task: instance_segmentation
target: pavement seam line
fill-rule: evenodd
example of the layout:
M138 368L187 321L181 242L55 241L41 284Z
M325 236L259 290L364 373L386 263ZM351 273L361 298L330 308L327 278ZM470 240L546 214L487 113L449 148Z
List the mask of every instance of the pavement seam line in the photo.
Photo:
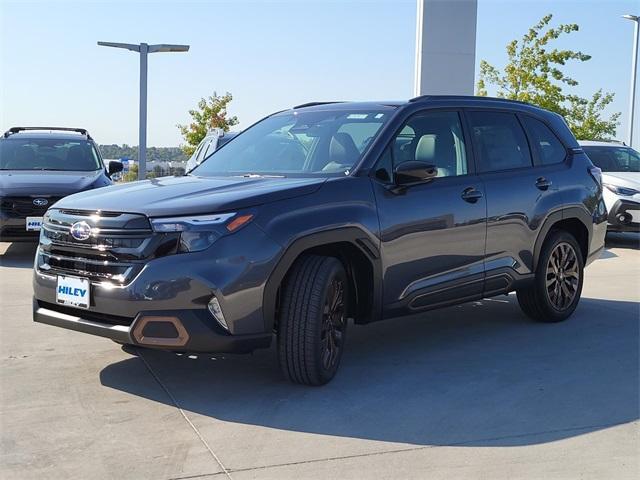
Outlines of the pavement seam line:
M594 428L606 428L625 424L623 423L611 423L613 424L591 425L585 426L526 433L521 434L470 440L439 445L429 445L396 449L342 456L315 459L259 466L246 468L230 469L230 473L237 472L242 472L290 466L351 459L398 453L426 450L434 448L463 446L476 442L488 442L513 438L519 438L546 434L589 429Z
M152 376L165 392L184 419L192 429L205 447L218 464L227 478L232 479L232 478L228 470L221 461L195 426L188 417L168 388L164 384L159 377L153 370L148 362L143 356L140 350L136 348L137 355L143 362L145 366Z
M200 478L217 476L224 475L224 472L218 472L214 473L200 474L195 475L176 477L172 477L167 480L189 480L194 479L196 480Z

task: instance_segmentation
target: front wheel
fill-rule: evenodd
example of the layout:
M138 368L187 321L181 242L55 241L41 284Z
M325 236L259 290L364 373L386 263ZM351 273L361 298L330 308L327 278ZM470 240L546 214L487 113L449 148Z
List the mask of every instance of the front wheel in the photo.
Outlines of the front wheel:
M337 371L344 347L347 324L347 317L349 297L349 285L347 275L341 262L337 258L314 255L305 255L296 261L283 286L278 326L278 353L280 366L286 377L293 382L310 385L322 385L331 380Z
M551 233L543 246L536 271L534 283L529 287L517 291L517 296L520 306L524 313L535 320L543 322L558 322L566 319L575 311L581 295L583 280L584 262L580 247L574 237L567 232L558 230Z

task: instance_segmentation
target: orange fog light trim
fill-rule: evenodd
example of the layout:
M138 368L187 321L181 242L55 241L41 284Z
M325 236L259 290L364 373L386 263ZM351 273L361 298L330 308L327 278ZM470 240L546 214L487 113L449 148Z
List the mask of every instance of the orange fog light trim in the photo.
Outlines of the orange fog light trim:
M242 215L237 217L230 222L226 227L229 232L232 232L236 230L250 221L253 217L253 215L249 214L245 215Z
M175 317L157 316L143 316L134 324L133 336L138 343L144 345L171 346L184 346L189 339L189 335L179 319ZM179 336L172 338L143 336L143 332L146 325L153 322L164 323L172 323Z

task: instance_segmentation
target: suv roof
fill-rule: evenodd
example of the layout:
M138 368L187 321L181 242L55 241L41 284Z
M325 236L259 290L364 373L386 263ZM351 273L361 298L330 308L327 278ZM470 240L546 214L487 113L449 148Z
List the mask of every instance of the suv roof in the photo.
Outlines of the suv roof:
M374 101L356 102L334 101L310 102L292 107L293 110L302 109L316 109L321 110L334 109L338 110L345 109L356 109L361 108L366 109L374 107L379 108L397 108L414 104L439 104L463 107L490 106L533 111L546 114L553 113L528 103L520 101L494 97L453 95L423 95L403 101Z
M19 135L22 138L44 138L48 137L63 138L69 138L73 139L79 136L83 136L92 141L92 139L87 130L83 128L57 127L12 127L4 133L3 138L9 138L15 135Z

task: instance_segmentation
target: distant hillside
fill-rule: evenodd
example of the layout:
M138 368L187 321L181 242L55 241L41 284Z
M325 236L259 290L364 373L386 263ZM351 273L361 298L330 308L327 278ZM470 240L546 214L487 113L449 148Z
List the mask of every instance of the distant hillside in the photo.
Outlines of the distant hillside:
M188 159L179 147L147 147L147 161L167 162L171 161L186 162ZM137 160L138 156L138 146L129 146L125 144L121 145L112 144L112 145L99 145L103 158L112 159L128 158L132 160Z

